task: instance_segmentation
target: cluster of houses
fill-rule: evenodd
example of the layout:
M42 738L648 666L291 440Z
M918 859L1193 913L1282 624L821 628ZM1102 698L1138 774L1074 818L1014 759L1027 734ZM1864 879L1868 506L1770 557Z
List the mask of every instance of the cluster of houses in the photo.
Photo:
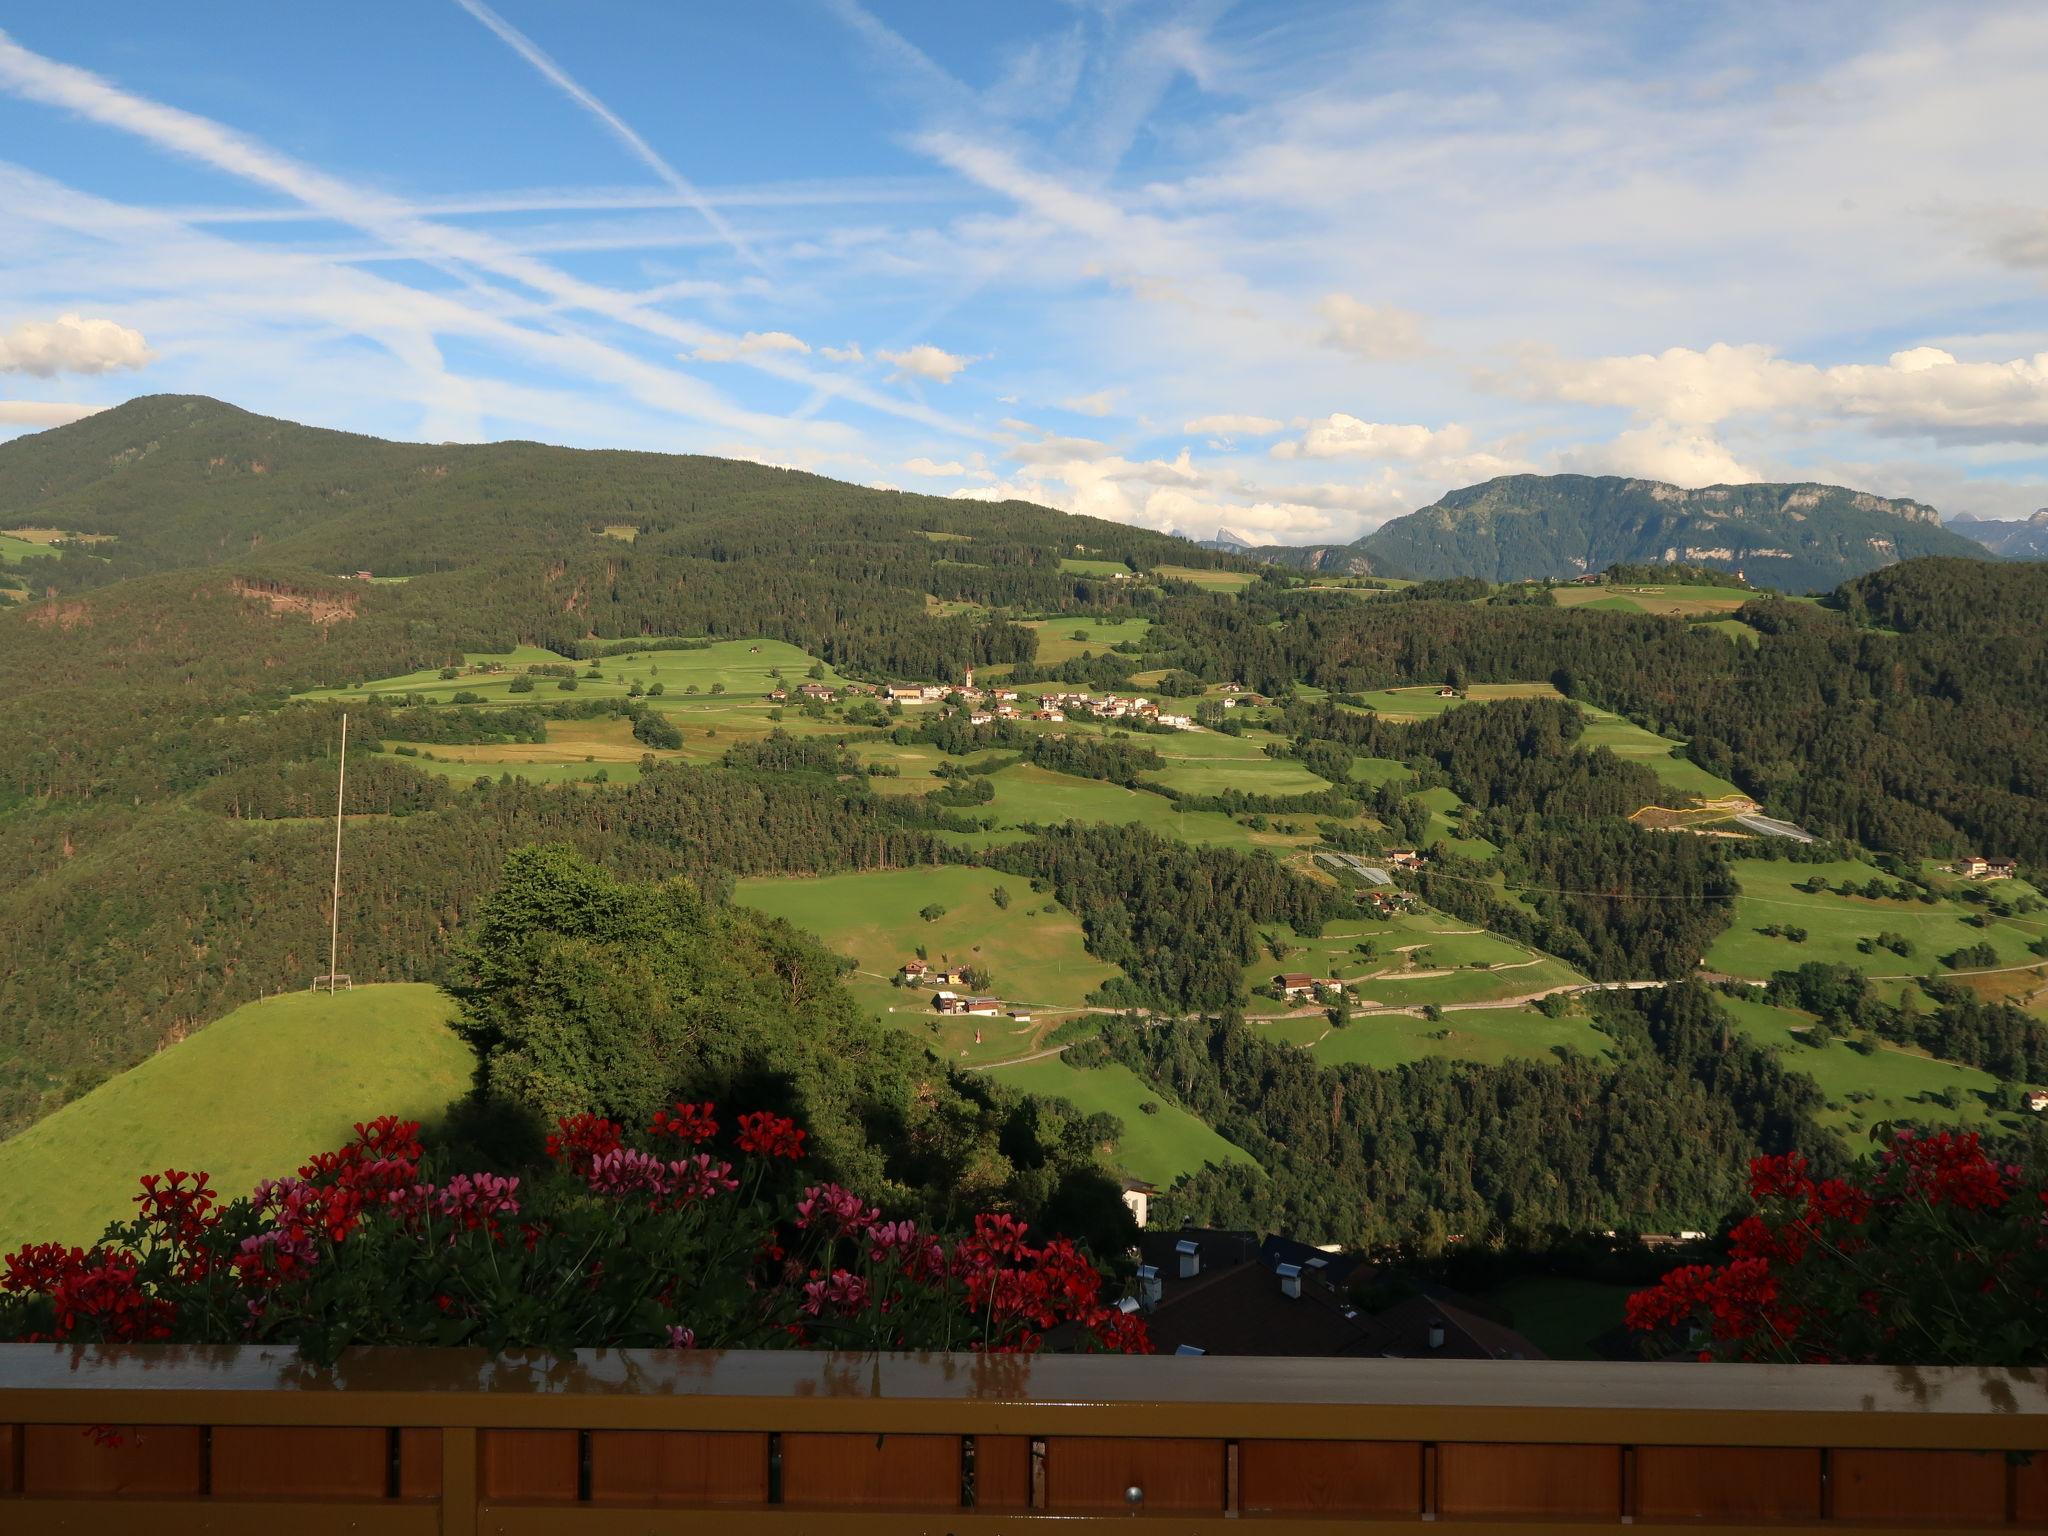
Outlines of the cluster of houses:
M2014 878L2017 873L2017 862L2010 858L1987 858L1981 855L1971 855L1957 861L1951 868L1956 875L1971 879L1992 880Z
M1028 1009L1006 1004L997 997L958 993L951 988L965 982L965 970L932 966L920 959L912 959L903 963L899 971L906 985L935 987L932 1002L934 1010L940 1014L958 1016L993 1017L1005 1014L1016 1023L1029 1023L1033 1017Z
M1199 729L1191 716L1163 711L1157 703L1145 697L1126 697L1113 694L1097 696L1079 692L1060 692L1042 694L1034 719L1064 721L1071 710L1084 710L1095 718L1130 720L1186 731Z

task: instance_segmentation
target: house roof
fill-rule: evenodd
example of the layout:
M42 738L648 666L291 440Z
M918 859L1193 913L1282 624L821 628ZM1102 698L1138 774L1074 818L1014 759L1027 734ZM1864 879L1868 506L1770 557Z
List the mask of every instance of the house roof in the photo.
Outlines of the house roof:
M1345 1353L1406 1358L1505 1359L1547 1359L1541 1350L1514 1329L1466 1310L1441 1294L1413 1296L1372 1316L1369 1333ZM1430 1349L1428 1339L1431 1324L1440 1320L1444 1326L1444 1341L1440 1348Z
M1304 1282L1299 1298L1283 1294L1279 1279L1262 1264L1244 1263L1213 1271L1177 1286L1168 1283L1164 1303L1149 1316L1148 1324L1155 1349L1163 1354L1191 1346L1211 1355L1325 1357L1348 1353L1366 1335L1367 1321L1354 1310L1348 1309L1327 1288Z
M1297 987L1306 987L1313 984L1313 978L1309 973L1297 972L1280 973L1275 979L1282 985L1290 988Z

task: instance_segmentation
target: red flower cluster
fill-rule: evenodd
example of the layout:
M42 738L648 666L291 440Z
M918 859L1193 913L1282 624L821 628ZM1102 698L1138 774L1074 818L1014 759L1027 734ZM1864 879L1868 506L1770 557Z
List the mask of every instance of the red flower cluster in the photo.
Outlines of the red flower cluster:
M2048 1229L2039 1202L2018 1201L2020 1169L1992 1162L1975 1134L1898 1132L1861 1182L1814 1180L1798 1155L1757 1158L1750 1169L1754 1210L1730 1231L1727 1263L1677 1269L1627 1303L1628 1324L1642 1331L1690 1329L1705 1358L1724 1356L1754 1360L2034 1364L2048 1347L2048 1308ZM1957 1309L1958 1294L1979 1297L1978 1307Z
M6 1257L6 1275L0 1279L0 1290L19 1295L49 1299L54 1322L50 1332L31 1332L23 1342L61 1342L74 1340L123 1343L156 1342L171 1338L176 1315L172 1304L148 1294L140 1282L140 1260L132 1253L96 1247L90 1250L50 1244L29 1246Z
M41 1244L7 1256L0 1280L0 1340L289 1342L322 1359L349 1343L469 1343L495 1349L555 1345L675 1347L769 1339L847 1348L1038 1349L1047 1329L1072 1324L1082 1345L1129 1351L1149 1350L1142 1322L1101 1301L1101 1276L1069 1241L1035 1242L1015 1217L984 1214L954 1250L910 1220L888 1221L856 1192L828 1182L793 1191L806 1134L788 1118L764 1111L738 1117L733 1143L753 1160L744 1184L730 1163L699 1147L720 1133L713 1105L680 1103L655 1115L640 1146L615 1121L588 1114L561 1119L547 1149L556 1166L528 1182L484 1171L428 1177L417 1123L386 1117L357 1126L351 1143L308 1159L295 1176L264 1182L246 1199L221 1203L205 1176L172 1171L144 1179L137 1218L91 1250Z
M712 1139L717 1135L718 1127L712 1103L694 1104L679 1102L673 1106L673 1113L667 1110L656 1111L648 1133L656 1137L672 1137L697 1145Z
M784 1158L794 1162L804 1156L803 1144L807 1135L793 1120L765 1111L740 1116L738 1145L743 1152L766 1158Z

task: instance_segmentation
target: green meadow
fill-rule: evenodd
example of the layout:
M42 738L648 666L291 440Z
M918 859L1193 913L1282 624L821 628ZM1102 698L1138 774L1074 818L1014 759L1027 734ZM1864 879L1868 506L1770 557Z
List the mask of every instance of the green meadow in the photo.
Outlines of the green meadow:
M1251 1157L1196 1117L1172 1104L1124 1065L1076 1068L1055 1057L993 1069L991 1075L1011 1087L1035 1094L1064 1099L1084 1113L1108 1112L1123 1122L1124 1134L1117 1147L1116 1162L1128 1173L1164 1188L1184 1173L1193 1172L1210 1163L1254 1163ZM1152 1103L1156 1111L1148 1114L1140 1105Z
M1559 606L1689 617L1698 615L1732 613L1758 595L1743 589L1712 586L1670 585L1632 585L1562 586L1553 589L1553 598Z
M1079 922L1047 893L1034 893L1020 877L961 865L816 877L753 878L737 882L734 900L805 928L858 966L845 980L864 1008L878 1018L919 1031L949 1058L974 1063L1005 1060L1034 1050L1044 1034L1117 970L1086 953ZM1035 1013L1030 1025L1020 1025L1005 1016L975 1020L947 1018L931 1010L932 988L897 987L891 978L921 947L932 964L974 965L991 972L994 993ZM930 905L944 908L944 915L930 922L919 914ZM993 893L1002 886L1011 898L1007 909L997 906Z
M1981 942L1993 947L2000 966L2021 966L2037 961L2028 946L2048 931L2048 913L2007 920L1988 918L1986 927L1973 927L1964 918L1985 909L1945 898L1933 904L1794 890L1795 885L1817 874L1835 883L1847 878L1859 884L1874 877L1894 883L1874 867L1859 861L1817 864L1742 859L1733 866L1740 889L1731 926L1718 936L1704 959L1708 969L1759 980L1812 960L1853 966L1876 978L1948 974L1939 957ZM1883 931L1901 934L1912 943L1912 952L1904 958L1884 948L1863 955L1856 944ZM1803 928L1808 936L1802 943L1758 931L1769 926ZM2006 881L1999 893L2011 900L2033 891L2022 882Z
M49 555L53 552L43 545L8 533L0 533L0 563L13 563L32 557Z
M713 686L722 686L723 694L760 701L776 684L775 671L792 688L801 683L817 660L796 646L768 639L718 641L700 649L643 651L599 658L594 663L603 676L595 680L583 676L593 663L576 662L539 647L521 646L504 653L467 653L459 677L444 680L436 668L341 688L314 691L298 697L320 699L419 694L430 702L446 702L459 692L479 693L489 704L548 703L563 699L626 697L631 683L664 685L663 709L689 701L692 686L708 697ZM579 686L571 692L560 690L556 678L540 677L531 693L511 695L509 685L531 665L575 665ZM827 683L842 681L832 669L825 668ZM494 665L502 669L495 672L467 670Z
M1060 560L1060 570L1073 575L1114 577L1120 575L1128 577L1132 575L1129 567L1120 561L1073 557L1067 557Z
M1742 793L1735 785L1708 772L1688 759L1677 755L1684 744L1653 733L1623 718L1581 703L1579 707L1587 722L1578 744L1589 751L1603 746L1619 756L1648 766L1662 783L1679 794L1709 799L1738 796Z
M347 1141L353 1124L383 1113L431 1120L471 1087L473 1052L447 1027L454 1005L437 987L386 983L335 994L291 993L245 1005L0 1144L0 1251L31 1241L93 1242L109 1222L129 1218L138 1177L171 1168L208 1171L224 1197L245 1194L261 1179L291 1173L312 1153Z
M1300 830L1253 831L1220 812L1180 810L1175 802L1156 794L1022 764L1002 770L991 777L996 799L986 804L969 808L963 813L976 818L993 817L998 832L970 835L962 840L970 847L1014 839L1015 830L1028 825L1053 825L1069 821L1143 825L1160 835L1194 843L1281 849L1297 847L1316 838L1314 817L1278 818L1290 828L1298 821Z
M1039 665L1057 665L1079 657L1085 652L1101 655L1123 642L1142 643L1150 633L1152 621L1146 618L1110 619L1069 616L1027 621L1026 626L1038 634L1036 660ZM1110 562L1079 562L1084 564L1106 565ZM1113 569L1124 570L1120 564Z
M1784 1068L1811 1077L1828 1100L1821 1121L1846 1135L1853 1147L1878 1123L1888 1121L1962 1125L1982 1129L2018 1129L2018 1113L1992 1109L1984 1096L1998 1094L2001 1084L1987 1072L1881 1043L1865 1053L1839 1038L1817 1047L1798 1032L1813 1021L1810 1014L1749 1000L1724 998L1719 1000L1743 1033L1759 1043L1776 1049ZM1952 1093L1954 1106L1941 1100Z
M1177 732L1170 736L1149 734L1137 739L1167 760L1168 767L1144 775L1144 782L1160 784L1187 795L1210 796L1234 791L1265 796L1285 796L1318 793L1331 787L1327 781L1291 759L1268 757L1263 747L1283 739L1263 730L1251 730L1239 737L1213 731Z
M1260 930L1266 950L1243 970L1247 990L1268 984L1276 974L1295 971L1351 983L1354 1007L1402 1008L1487 1002L1583 983L1585 978L1559 960L1431 911L1416 911L1382 922L1367 921L1333 925L1317 938L1306 939L1283 927ZM1271 1016L1306 1006L1253 995L1247 1009L1248 1016ZM1270 946L1278 944L1284 952L1275 959ZM1371 945L1371 956L1361 953L1360 945Z

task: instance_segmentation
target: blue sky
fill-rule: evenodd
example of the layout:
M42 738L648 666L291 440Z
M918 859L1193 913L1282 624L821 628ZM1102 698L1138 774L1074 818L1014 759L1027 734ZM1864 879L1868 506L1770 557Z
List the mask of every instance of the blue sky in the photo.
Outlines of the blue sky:
M1699 484L1759 478L1822 478L1990 517L2048 504L2048 173L2032 125L2048 95L2048 7L2028 5L1706 5L945 4L796 0L735 7L636 0L406 0L292 8L224 0L186 9L103 0L91 7L0 5L0 436L51 425L143 392L194 391L308 422L431 441L507 438L729 454L920 492L1029 499L1142 524L1301 542L1352 537L1457 485L1516 470L1614 472Z

